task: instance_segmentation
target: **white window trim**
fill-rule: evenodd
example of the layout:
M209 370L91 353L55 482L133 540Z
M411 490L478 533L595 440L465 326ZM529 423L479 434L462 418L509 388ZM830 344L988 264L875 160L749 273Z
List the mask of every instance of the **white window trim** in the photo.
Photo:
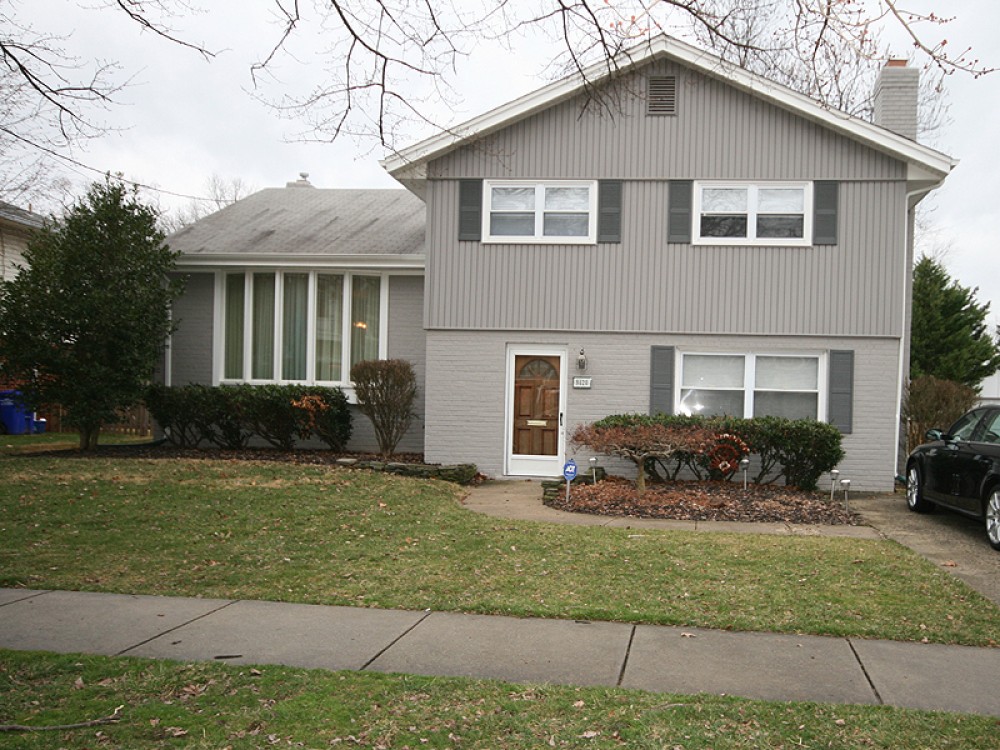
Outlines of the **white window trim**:
M694 245L735 246L782 246L801 247L812 246L813 202L813 183L808 181L778 181L774 182L760 181L756 182L744 181L695 181L694 188L692 216L693 228L692 237ZM762 188L802 188L804 192L803 201L803 238L756 238L757 191ZM747 228L748 234L747 238L725 237L701 237L702 193L705 188L736 188L748 190Z
M351 331L352 280L354 276L374 276L380 278L379 359L388 359L389 274L375 270L359 269L300 268L286 269L266 267L236 267L217 270L215 276L213 354L213 385L249 383L253 385L282 384L313 385L342 388L350 401L354 403L353 383L349 380ZM303 380L292 380L276 377L272 379L234 378L223 378L225 357L225 281L227 274L244 274L243 373L250 374L252 363L252 282L254 274L274 273L276 283L274 326L275 345L273 371L277 375L281 375L282 356L281 343L284 308L284 274L308 274L306 372L311 376ZM315 327L317 275L339 275L343 277L342 316L342 381L318 380L311 375L315 372Z
M817 421L828 422L828 407L827 403L828 385L828 352L812 350L768 351L750 351L746 352L726 351L678 350L675 363L674 384L674 413L683 415L682 393L685 388L683 381L684 365L684 356L740 356L744 358L744 379L742 388L721 388L700 390L739 391L744 393L744 415L731 415L753 418L754 395L757 390L776 393L817 393ZM755 380L756 376L756 361L758 357L778 358L782 357L797 358L815 358L818 362L816 389L757 389Z
M549 244L570 245L597 244L598 184L596 180L484 180L481 233L483 238L482 243L509 244ZM544 189L548 187L585 187L589 188L588 225L588 234L584 236L544 236L543 231L544 201ZM491 201L493 187L533 188L535 192L535 234L531 236L492 235L490 231Z

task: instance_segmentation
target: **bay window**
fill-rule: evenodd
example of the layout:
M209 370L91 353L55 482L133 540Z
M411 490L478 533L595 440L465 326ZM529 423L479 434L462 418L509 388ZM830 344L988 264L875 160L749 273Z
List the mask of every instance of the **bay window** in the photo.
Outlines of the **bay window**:
M220 372L222 381L251 382L348 383L350 366L360 361L384 357L386 304L388 277L380 274L298 271L278 272L237 271L224 273L219 286L221 297L221 331Z
M695 244L708 244L809 245L812 231L812 188L810 183L705 183L696 183L694 194L695 204Z
M776 416L792 419L823 419L825 410L820 385L823 379L825 363L823 356L816 354L721 354L682 353L680 365L680 382L677 413L690 415L747 417Z

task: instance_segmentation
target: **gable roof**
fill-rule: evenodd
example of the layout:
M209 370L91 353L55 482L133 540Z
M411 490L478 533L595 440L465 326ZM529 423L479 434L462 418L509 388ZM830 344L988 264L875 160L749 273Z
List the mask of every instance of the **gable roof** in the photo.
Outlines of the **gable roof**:
M625 73L660 58L672 60L710 77L721 80L743 91L902 161L908 165L907 181L928 189L936 187L957 163L953 158L877 125L826 106L796 91L725 61L717 56L668 36L661 34L621 53L623 63L615 74ZM379 163L397 180L418 194L422 192L427 163L474 140L502 129L580 94L588 83L592 84L608 77L609 73L606 63L601 61L571 75L417 143L384 159Z
M297 186L261 190L168 236L167 243L171 249L182 252L181 265L256 264L313 265L331 262L423 267L425 204L419 199L402 189L321 189Z

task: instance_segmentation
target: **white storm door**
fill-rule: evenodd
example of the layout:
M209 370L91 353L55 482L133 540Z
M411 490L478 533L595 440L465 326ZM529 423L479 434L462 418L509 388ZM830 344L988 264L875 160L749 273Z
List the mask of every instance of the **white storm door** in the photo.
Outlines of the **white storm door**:
M565 453L565 426L566 394L565 380L567 353L565 348L534 346L509 346L507 352L506 405L505 434L507 475L556 477L561 476Z

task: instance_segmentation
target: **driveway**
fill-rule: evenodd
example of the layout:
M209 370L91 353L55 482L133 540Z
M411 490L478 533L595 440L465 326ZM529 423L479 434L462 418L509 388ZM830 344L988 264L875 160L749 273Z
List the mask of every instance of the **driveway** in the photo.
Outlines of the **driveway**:
M1000 552L992 550L986 540L983 522L941 509L931 514L917 514L908 510L903 492L891 495L851 498L852 509L861 513L864 521L885 536L906 546L964 581L983 595L1000 605Z

